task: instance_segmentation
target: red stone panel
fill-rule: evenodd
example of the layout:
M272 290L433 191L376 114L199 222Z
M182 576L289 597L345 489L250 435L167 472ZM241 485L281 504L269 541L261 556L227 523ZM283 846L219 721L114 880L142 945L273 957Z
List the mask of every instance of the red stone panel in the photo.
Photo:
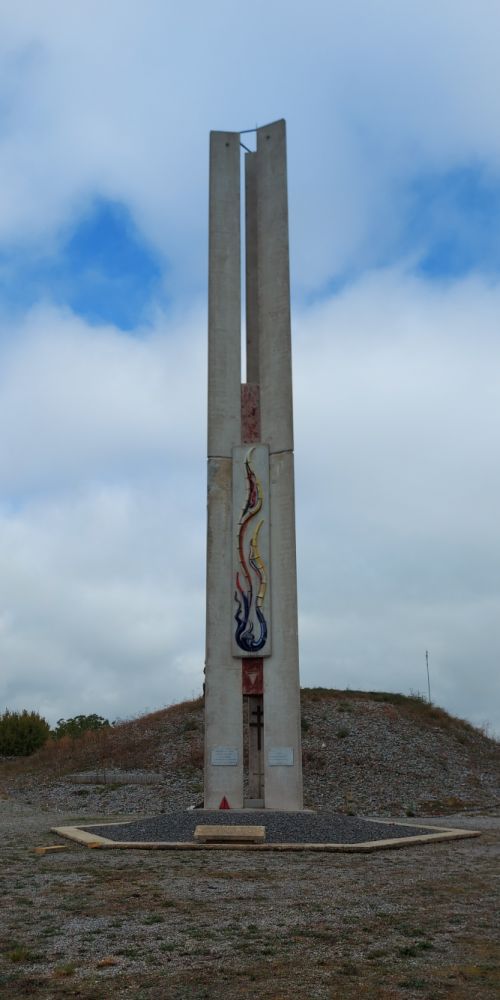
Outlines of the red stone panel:
M252 383L243 383L241 386L241 410L242 444L260 442L260 392L259 385Z
M263 695L263 658L247 658L242 660L242 686L244 695Z

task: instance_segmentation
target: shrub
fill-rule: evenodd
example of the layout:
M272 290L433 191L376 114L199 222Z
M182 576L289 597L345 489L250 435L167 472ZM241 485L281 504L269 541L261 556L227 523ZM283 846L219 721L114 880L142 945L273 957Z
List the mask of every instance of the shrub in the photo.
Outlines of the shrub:
M66 736L75 738L90 730L93 731L101 729L110 725L109 721L96 714L80 715L67 719L59 719L56 727L53 733L54 738L59 739Z
M13 712L6 710L0 718L0 754L7 756L28 756L45 744L50 734L50 727L46 720L36 712L29 712L25 709L21 712Z

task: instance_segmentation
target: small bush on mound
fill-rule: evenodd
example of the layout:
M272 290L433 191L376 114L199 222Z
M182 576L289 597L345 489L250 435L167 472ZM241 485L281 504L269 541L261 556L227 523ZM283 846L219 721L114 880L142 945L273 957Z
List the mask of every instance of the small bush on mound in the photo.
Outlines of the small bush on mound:
M50 734L50 727L46 720L37 713L24 710L20 713L6 710L0 718L0 754L6 756L28 756L45 744Z
M56 727L52 734L55 739L60 739L65 736L69 736L75 738L80 736L87 731L93 731L101 729L110 725L108 720L96 714L81 715L68 719L59 719Z

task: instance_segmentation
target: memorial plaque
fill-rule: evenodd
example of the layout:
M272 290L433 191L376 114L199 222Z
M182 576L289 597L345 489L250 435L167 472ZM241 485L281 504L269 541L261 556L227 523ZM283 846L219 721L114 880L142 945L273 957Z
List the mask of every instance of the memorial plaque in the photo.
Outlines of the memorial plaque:
M213 748L211 752L211 763L215 766L233 766L238 764L239 758L238 748L227 746L219 746Z
M294 754L293 747L270 747L268 754L268 766L293 766L294 760Z

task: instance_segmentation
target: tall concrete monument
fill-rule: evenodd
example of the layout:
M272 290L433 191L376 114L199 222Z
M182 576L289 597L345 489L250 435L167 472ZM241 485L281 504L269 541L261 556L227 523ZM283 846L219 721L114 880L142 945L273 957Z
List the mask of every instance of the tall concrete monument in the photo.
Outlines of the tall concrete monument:
M302 810L302 794L295 532L290 304L285 121L280 121L256 130L257 151L245 153L246 382L241 383L241 229L240 132L211 132L210 143L208 411L208 492L205 705L205 809L221 807Z

